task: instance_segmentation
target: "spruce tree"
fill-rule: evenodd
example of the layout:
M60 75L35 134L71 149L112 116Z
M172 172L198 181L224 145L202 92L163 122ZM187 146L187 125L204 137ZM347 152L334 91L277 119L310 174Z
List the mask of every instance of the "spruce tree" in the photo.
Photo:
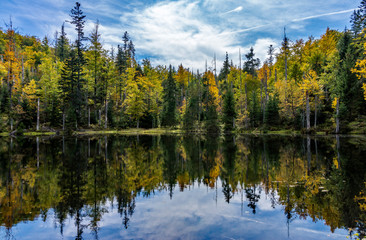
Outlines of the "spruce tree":
M337 79L335 83L334 90L340 101L340 112L341 118L346 118L347 120L351 120L356 117L360 109L363 99L361 85L356 75L350 70L355 66L356 58L354 54L355 50L352 41L352 37L349 31L345 31L339 41L337 47L339 55L339 64L336 69L337 73Z
M171 65L169 68L169 72L167 80L165 81L164 88L164 95L163 99L164 99L163 105L162 122L162 126L170 127L175 126L177 122L176 115L176 97L177 93L176 85L175 81L173 77L173 71Z
M356 36L362 32L362 30L366 28L366 0L362 0L357 10L354 10L354 12L351 17L351 21L352 31Z
M85 16L80 8L80 3L76 1L76 4L72 10L70 15L72 19L71 23L75 25L75 29L77 32L77 38L75 42L76 54L75 70L77 74L77 79L75 89L75 95L73 95L73 101L76 105L75 104L76 122L76 127L81 118L82 104L86 102L81 100L84 98L83 90L83 86L85 81L83 78L83 67L85 64L84 53L83 55L84 47L83 42L85 39L84 34Z
M243 67L243 71L248 73L254 77L256 76L256 71L260 65L260 61L259 58L255 58L254 50L253 47L251 47L249 53L245 54L246 60Z
M249 114L250 120L252 127L258 127L261 119L262 119L262 111L261 111L259 102L257 98L257 95L256 91L253 91L252 94L252 99L249 110Z
M224 96L223 114L223 118L222 118L224 125L224 130L228 132L232 131L234 129L235 125L235 120L237 113L236 115L235 106L235 101L233 92L231 87L229 87Z
M64 24L62 24L61 31L59 38L57 39L56 50L56 55L62 62L66 60L68 58L70 49L69 42L67 38L66 33L64 29Z
M279 121L279 110L278 101L279 101L277 96L272 96L274 97L269 96L268 102L266 106L265 113L265 124L268 126L273 126L278 125Z
M204 116L205 114L205 129L207 133L214 134L218 134L220 131L218 117L218 115L216 107L212 102L214 101L213 96L210 94L208 94L206 102L207 104L206 110Z
M222 80L226 80L228 75L229 75L230 71L230 66L228 54L226 51L225 60L223 64L223 67L221 69L218 77L220 81Z
M76 51L72 50L68 59L67 59L63 68L61 71L61 79L60 83L62 94L62 100L63 106L62 108L66 118L66 124L68 129L75 129L77 122L76 105L78 107L80 99L76 97L77 89L76 91L78 78L77 71L77 62Z
M213 73L209 71L204 74L203 78L203 82L204 88L202 105L204 106L204 111L205 129L207 133L214 134L218 134L220 131L218 117L217 109L219 104L218 93L217 87L215 84L214 76Z

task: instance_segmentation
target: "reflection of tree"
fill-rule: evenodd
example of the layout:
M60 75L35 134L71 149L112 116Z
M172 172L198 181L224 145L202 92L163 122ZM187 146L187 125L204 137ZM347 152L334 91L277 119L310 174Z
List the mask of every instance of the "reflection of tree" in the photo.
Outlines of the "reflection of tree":
M50 139L40 138L37 145L36 139L13 139L0 142L0 222L7 230L7 238L12 238L12 227L21 221L34 219L39 216L46 222L49 211L53 207L61 235L68 219L73 219L76 229L75 237L81 240L87 227L91 229L95 239L98 239L99 224L111 204L116 207L121 217L122 227L129 228L136 207L137 197L148 197L156 191L167 190L172 198L177 182L181 191L186 191L194 182L202 183L215 190L217 199L217 180L221 179L224 198L229 203L240 190L243 205L247 205L254 214L258 211L257 204L263 188L273 207L282 204L288 224L295 218L305 219L310 217L313 221L324 220L333 232L336 228L350 228L364 236L366 217L365 176L364 171L366 164L362 159L366 154L363 142L353 139L331 139L260 137L241 137L225 136L221 142L219 138L188 136L181 137L173 136L152 137L148 136L130 137L117 137L82 139Z
M257 213L256 212L256 204L258 201L260 197L260 195L258 194L256 194L256 188L255 186L252 188L246 188L245 191L247 200L248 198L249 204L248 202L248 207L252 209L253 214Z
M223 182L223 191L225 198L226 202L229 203L231 198L233 197L236 190L237 185L237 181L234 175L235 169L235 162L237 150L237 147L235 143L235 137L232 135L226 135L224 140L223 147L223 153L224 159L223 170L221 175Z
M161 140L164 157L164 178L167 182L170 199L171 198L173 197L173 192L177 179L177 171L179 167L178 165L177 156L177 141L176 137L172 136L162 136Z

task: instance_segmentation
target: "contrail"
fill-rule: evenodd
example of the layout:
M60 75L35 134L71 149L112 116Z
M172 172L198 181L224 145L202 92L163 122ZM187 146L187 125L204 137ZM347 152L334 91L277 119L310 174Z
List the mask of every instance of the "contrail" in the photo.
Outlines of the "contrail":
M310 16L302 18L294 19L290 22L297 22L306 20L310 19L319 18L319 17L335 15L340 14L351 12L352 12L357 9L350 9L346 10L340 11L328 13L317 15Z
M235 12L239 12L243 10L243 8L244 7L240 6L236 8L227 12L221 14L223 15Z
M327 13L316 15L306 17L290 20L290 22L298 22L322 17L327 16L335 15L340 14L352 12L357 9L347 9L349 10L344 10L340 11ZM248 28L230 32L226 32L219 34L221 35L234 34L239 33L246 32L257 29L269 26L276 24L277 26L278 22L272 22L272 23L256 26ZM235 9L228 12L227 13L234 11Z
M261 25L257 26L244 29L241 29L236 31L228 32L224 32L219 35L235 34L238 33L246 32L260 28L267 26L273 25L271 24L264 24L266 25Z

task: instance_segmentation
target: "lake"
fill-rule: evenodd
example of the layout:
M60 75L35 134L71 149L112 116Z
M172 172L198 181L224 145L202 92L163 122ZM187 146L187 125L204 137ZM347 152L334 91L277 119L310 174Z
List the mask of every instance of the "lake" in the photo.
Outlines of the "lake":
M0 239L226 239L345 239L365 236L366 210L366 140L362 137L335 137L223 136L139 136L98 136L66 138L60 137L2 138L0 144Z

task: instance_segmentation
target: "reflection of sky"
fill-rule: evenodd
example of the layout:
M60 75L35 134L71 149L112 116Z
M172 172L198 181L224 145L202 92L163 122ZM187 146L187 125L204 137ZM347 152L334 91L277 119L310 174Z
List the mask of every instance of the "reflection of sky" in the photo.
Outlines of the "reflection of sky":
M135 211L130 221L128 229L124 228L121 217L111 202L107 202L108 213L104 214L99 225L98 239L287 239L288 235L287 221L282 206L276 206L273 210L269 197L262 191L257 206L256 214L248 207L244 192L243 199L243 210L241 201L242 197L240 192L234 195L229 204L225 201L220 182L219 181L216 200L216 189L209 189L205 186L195 186L180 192L177 186L171 200L167 191L158 192L150 198L137 197ZM45 222L40 218L32 222L21 223L12 228L12 235L17 239L75 239L76 232L75 221L69 217L65 222L63 238L60 234L59 224L55 220L53 212L51 209ZM309 218L303 221L297 217L290 224L289 233L291 239L346 239L347 231L338 229L333 235L330 231L330 227L325 225L323 221L314 222ZM89 228L84 230L83 239L95 239L94 235ZM84 218L83 225L88 226L90 219ZM0 238L4 238L5 230L1 227ZM257 188L256 193L259 193Z

